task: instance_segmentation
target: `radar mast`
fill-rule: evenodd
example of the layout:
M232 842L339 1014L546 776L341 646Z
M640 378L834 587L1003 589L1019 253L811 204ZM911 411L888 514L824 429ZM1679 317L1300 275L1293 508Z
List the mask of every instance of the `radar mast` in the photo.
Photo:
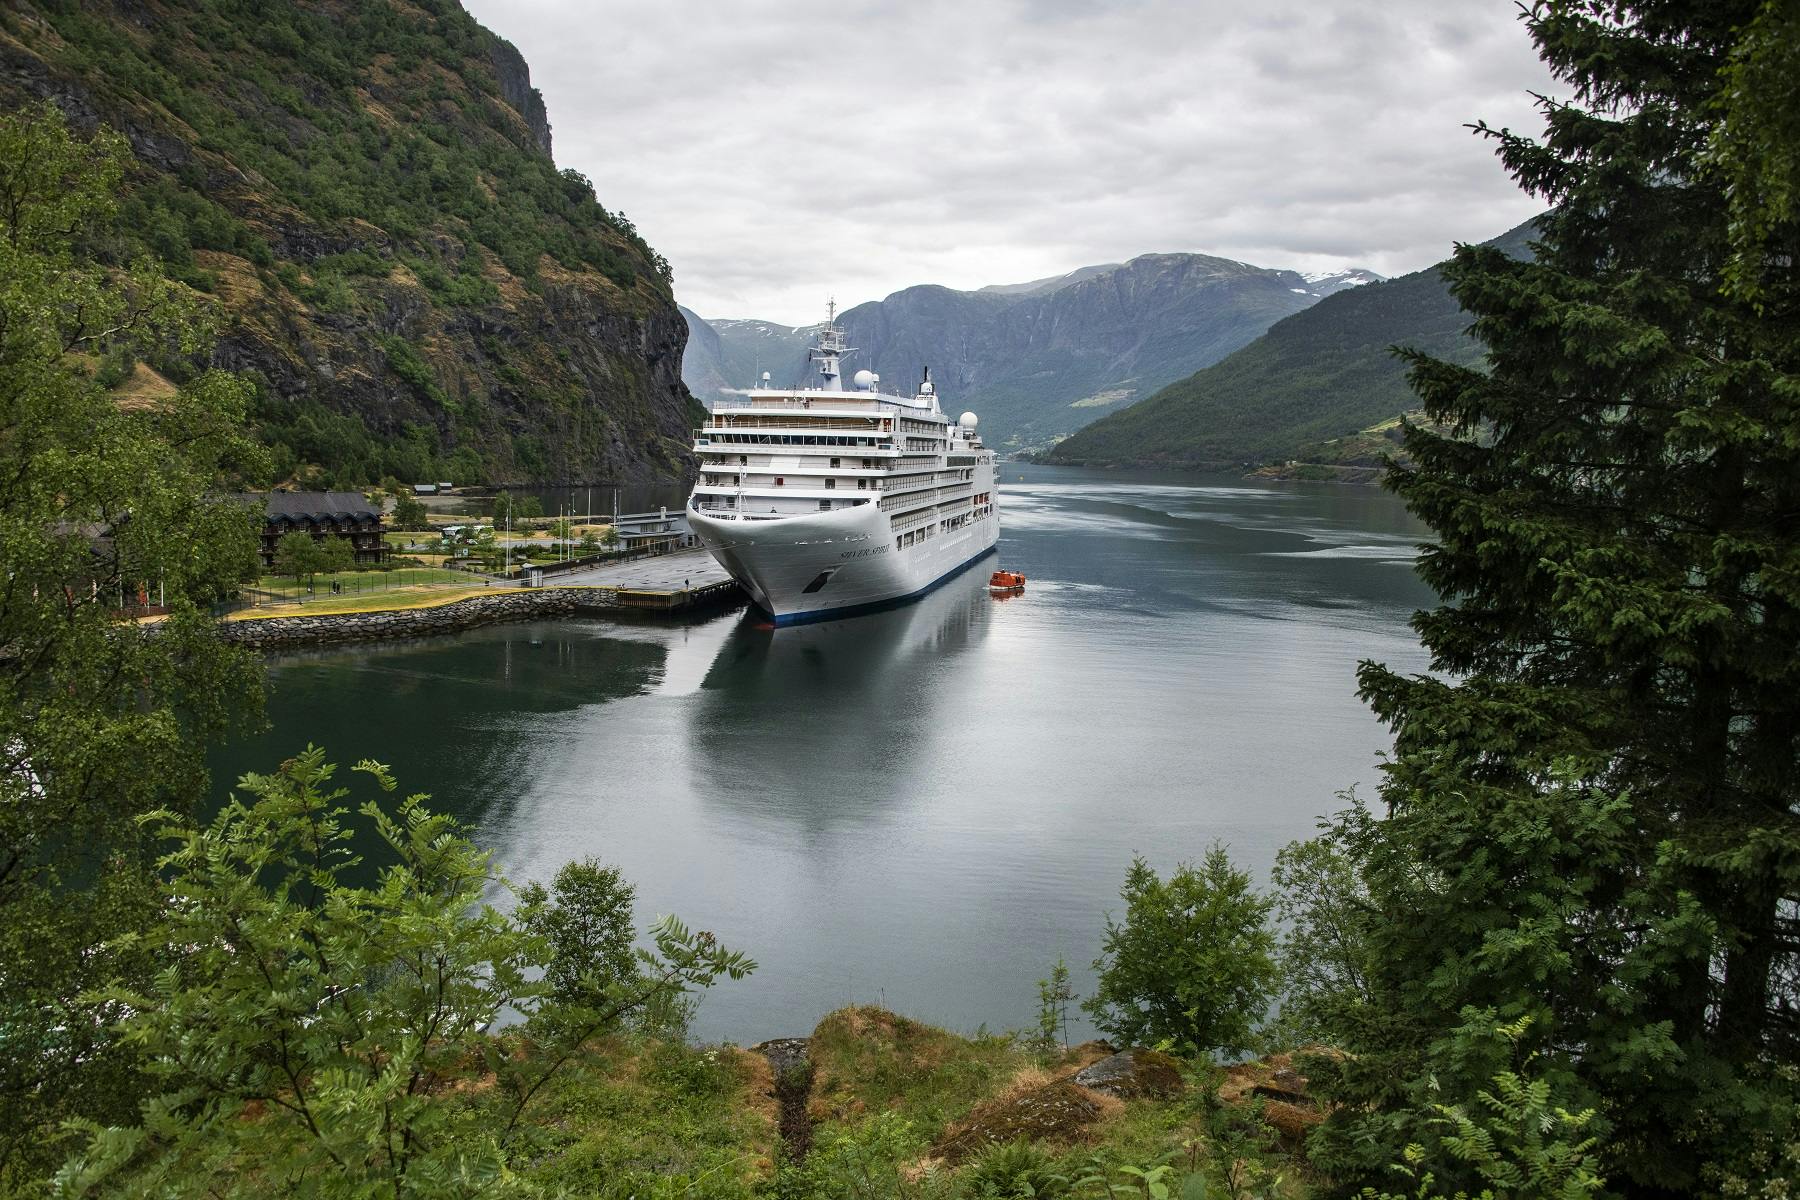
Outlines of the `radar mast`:
M855 348L846 347L844 331L835 324L835 298L828 300L828 320L819 330L817 345L808 350L808 360L819 362L820 388L826 391L842 391L840 360L842 356L853 353Z

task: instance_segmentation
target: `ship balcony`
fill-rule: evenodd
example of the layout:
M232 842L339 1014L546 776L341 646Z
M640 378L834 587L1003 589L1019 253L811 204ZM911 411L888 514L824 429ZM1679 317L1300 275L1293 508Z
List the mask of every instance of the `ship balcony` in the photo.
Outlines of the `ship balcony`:
M921 479L916 482L905 484L891 483L881 490L887 495L893 496L910 495L930 491L972 486L971 481L941 480L934 477Z
M749 456L753 461L741 464L732 461L702 462L701 471L707 474L770 474L783 473L825 475L849 478L865 478L886 477L893 472L887 465L862 466L858 460L866 456L859 453L827 454L823 450L818 454L799 457ZM843 465L832 465L831 458L838 458Z
M853 412L813 412L802 414L782 413L760 414L752 409L738 412L711 414L701 428L707 430L726 430L828 432L852 432L867 435L891 430L892 420L880 416Z
M809 503L827 499L843 502L837 507L848 507L868 502L885 493L875 490L868 490L806 486L774 485L753 483L740 486L725 484L714 485L700 484L694 488L691 498L693 503L710 502L723 498L740 498L740 507L743 498L770 499L791 498Z
M868 503L871 497L844 497L822 492L815 500L809 493L800 492L791 494L735 493L728 497L701 496L697 493L689 502L689 509L707 516L723 519L762 520L786 517L813 516L827 512L840 512Z
M888 492L883 494L879 503L884 512L899 509L910 510L921 505L968 501L973 497L969 484L910 489L902 493Z
M784 432L779 430L713 429L695 430L693 444L694 450L718 453L744 453L756 448L774 446L792 450L804 450L828 453L834 450L845 452L847 456L895 455L899 452L891 437L870 434L865 432L834 442L795 443L787 439L817 435L801 431Z

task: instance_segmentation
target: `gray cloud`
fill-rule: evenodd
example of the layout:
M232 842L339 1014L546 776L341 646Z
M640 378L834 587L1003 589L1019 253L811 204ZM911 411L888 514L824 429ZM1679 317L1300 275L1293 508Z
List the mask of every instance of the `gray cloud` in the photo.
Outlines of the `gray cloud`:
M1195 250L1278 267L1366 266L1393 275L1442 259L1453 242L1498 234L1542 207L1515 187L1467 122L1539 129L1528 91L1555 92L1508 0L1394 0L1379 6L1310 0L1225 3L1218 0L706 0L464 0L471 13L522 49L549 107L559 164L589 174L604 205L625 212L675 267L677 297L701 314L811 322L829 293L849 305L922 281L965 287L1035 278L1152 251Z

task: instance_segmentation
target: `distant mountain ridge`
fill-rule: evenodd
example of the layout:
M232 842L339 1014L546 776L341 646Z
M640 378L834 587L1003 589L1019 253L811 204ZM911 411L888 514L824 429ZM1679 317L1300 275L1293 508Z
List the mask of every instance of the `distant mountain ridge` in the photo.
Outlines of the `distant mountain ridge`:
M1199 254L1144 254L1121 264L1099 264L1049 278L964 291L931 284L906 288L881 300L854 306L838 319L858 351L846 367L874 369L890 390L911 388L928 365L949 407L977 411L992 443L1015 451L1044 444L1235 351L1283 317L1381 276L1362 270L1308 275ZM749 384L766 371L776 386L796 386L811 379L805 353L817 326L793 327L757 320L703 320L684 310L694 334L683 367L683 379L701 400Z
M1481 347L1466 332L1470 320L1443 283L1440 264L1412 274L1337 293L1273 325L1265 334L1221 361L1073 434L1042 456L1044 461L1067 464L1196 467L1242 466L1314 456L1343 457L1319 444L1375 432L1415 406L1404 365L1389 352L1390 345L1406 345L1454 362L1474 365L1482 359ZM1515 257L1529 257L1534 220L1490 241Z

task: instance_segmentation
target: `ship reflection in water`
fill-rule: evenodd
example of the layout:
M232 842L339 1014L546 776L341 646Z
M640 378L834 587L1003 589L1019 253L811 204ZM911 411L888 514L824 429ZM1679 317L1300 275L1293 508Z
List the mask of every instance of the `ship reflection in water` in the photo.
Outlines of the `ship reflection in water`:
M749 817L797 824L810 831L863 822L915 792L920 776L930 770L937 750L955 741L958 731L945 728L964 689L949 684L951 676L979 667L973 651L987 634L991 604L984 572L970 569L917 601L876 614L777 629L758 615L746 615L726 639L705 676L690 726L694 791L708 803Z

